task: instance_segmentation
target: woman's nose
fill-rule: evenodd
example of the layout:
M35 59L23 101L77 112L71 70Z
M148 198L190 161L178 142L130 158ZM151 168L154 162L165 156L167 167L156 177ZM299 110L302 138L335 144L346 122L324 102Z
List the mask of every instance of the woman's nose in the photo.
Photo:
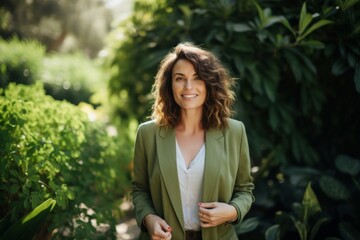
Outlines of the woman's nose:
M185 81L185 89L191 89L192 88L192 84L190 80L186 80L188 81Z

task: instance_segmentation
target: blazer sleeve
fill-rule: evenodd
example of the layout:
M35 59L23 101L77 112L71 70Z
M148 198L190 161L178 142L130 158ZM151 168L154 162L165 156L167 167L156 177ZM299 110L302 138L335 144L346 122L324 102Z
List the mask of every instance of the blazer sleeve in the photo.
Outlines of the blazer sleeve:
M132 200L134 204L135 208L135 217L138 225L142 231L147 231L146 227L143 224L143 220L146 215L151 214L156 214L152 201L150 191L148 174L147 167L147 161L148 161L144 142L145 140L143 134L144 129L141 124L137 131L135 142L134 151L134 166L132 182Z
M235 178L235 182L232 199L229 204L233 205L236 209L238 214L237 220L232 223L236 224L242 221L245 215L246 215L255 199L252 193L252 191L254 188L253 180L251 176L251 166L250 159L248 142L244 125L241 121L240 123L240 136L239 157L238 161L239 161L236 179ZM238 131L234 131L238 133Z

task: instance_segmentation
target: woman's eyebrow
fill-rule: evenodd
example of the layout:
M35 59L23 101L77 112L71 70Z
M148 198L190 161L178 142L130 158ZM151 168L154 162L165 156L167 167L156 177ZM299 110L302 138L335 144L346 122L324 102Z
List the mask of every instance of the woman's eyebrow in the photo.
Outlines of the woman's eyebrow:
M185 76L185 74L177 72L173 74L173 76L178 75ZM199 75L195 72L192 76L197 76Z
M186 74L176 72L176 73L173 74L173 76L178 75L184 76Z

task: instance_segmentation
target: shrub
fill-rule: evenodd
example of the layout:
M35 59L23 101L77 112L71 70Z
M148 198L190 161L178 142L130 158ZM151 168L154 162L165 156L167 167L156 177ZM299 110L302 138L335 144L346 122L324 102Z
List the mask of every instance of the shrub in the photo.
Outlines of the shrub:
M76 106L63 101L56 101L52 97L45 95L42 84L28 86L11 84L0 95L0 189L2 196L0 204L1 218L10 212L14 221L48 198L53 198L57 204L50 216L49 231L56 230L54 238L91 239L99 235L105 235L110 238L114 237L115 227L115 214L119 214L118 205L123 197L129 185L127 167L129 156L127 143L122 138L109 136L103 123L89 120L87 115ZM98 231L99 224L107 224L103 232Z
M45 51L44 47L36 41L32 40L24 41L14 38L13 40L7 41L0 39L0 87L5 87L12 81L17 83L26 84L31 84L35 82L38 78L41 70L41 66Z
M53 54L45 57L43 63L43 68L41 76L41 80L43 81L47 93L55 98L55 99L60 100L66 99L72 103L77 104L81 102L90 102L90 97L100 88L104 88L107 77L105 73L95 62L84 55L79 53L75 54Z

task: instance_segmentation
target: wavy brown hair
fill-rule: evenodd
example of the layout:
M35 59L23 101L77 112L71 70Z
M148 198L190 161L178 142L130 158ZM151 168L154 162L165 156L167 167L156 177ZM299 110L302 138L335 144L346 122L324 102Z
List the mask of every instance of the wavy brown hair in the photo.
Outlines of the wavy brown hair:
M200 79L204 80L206 87L207 94L203 109L202 126L206 130L210 128L222 128L227 127L227 119L231 116L232 112L231 107L235 99L232 89L234 84L234 80L226 69L212 53L190 43L180 43L165 56L161 63L155 78L155 82L153 86L152 92L155 98L155 101L152 107L153 112L151 117L159 126L173 127L178 126L180 119L180 108L177 104L174 99L172 88L172 71L175 64L179 59L185 59L191 62L194 66L196 72Z

